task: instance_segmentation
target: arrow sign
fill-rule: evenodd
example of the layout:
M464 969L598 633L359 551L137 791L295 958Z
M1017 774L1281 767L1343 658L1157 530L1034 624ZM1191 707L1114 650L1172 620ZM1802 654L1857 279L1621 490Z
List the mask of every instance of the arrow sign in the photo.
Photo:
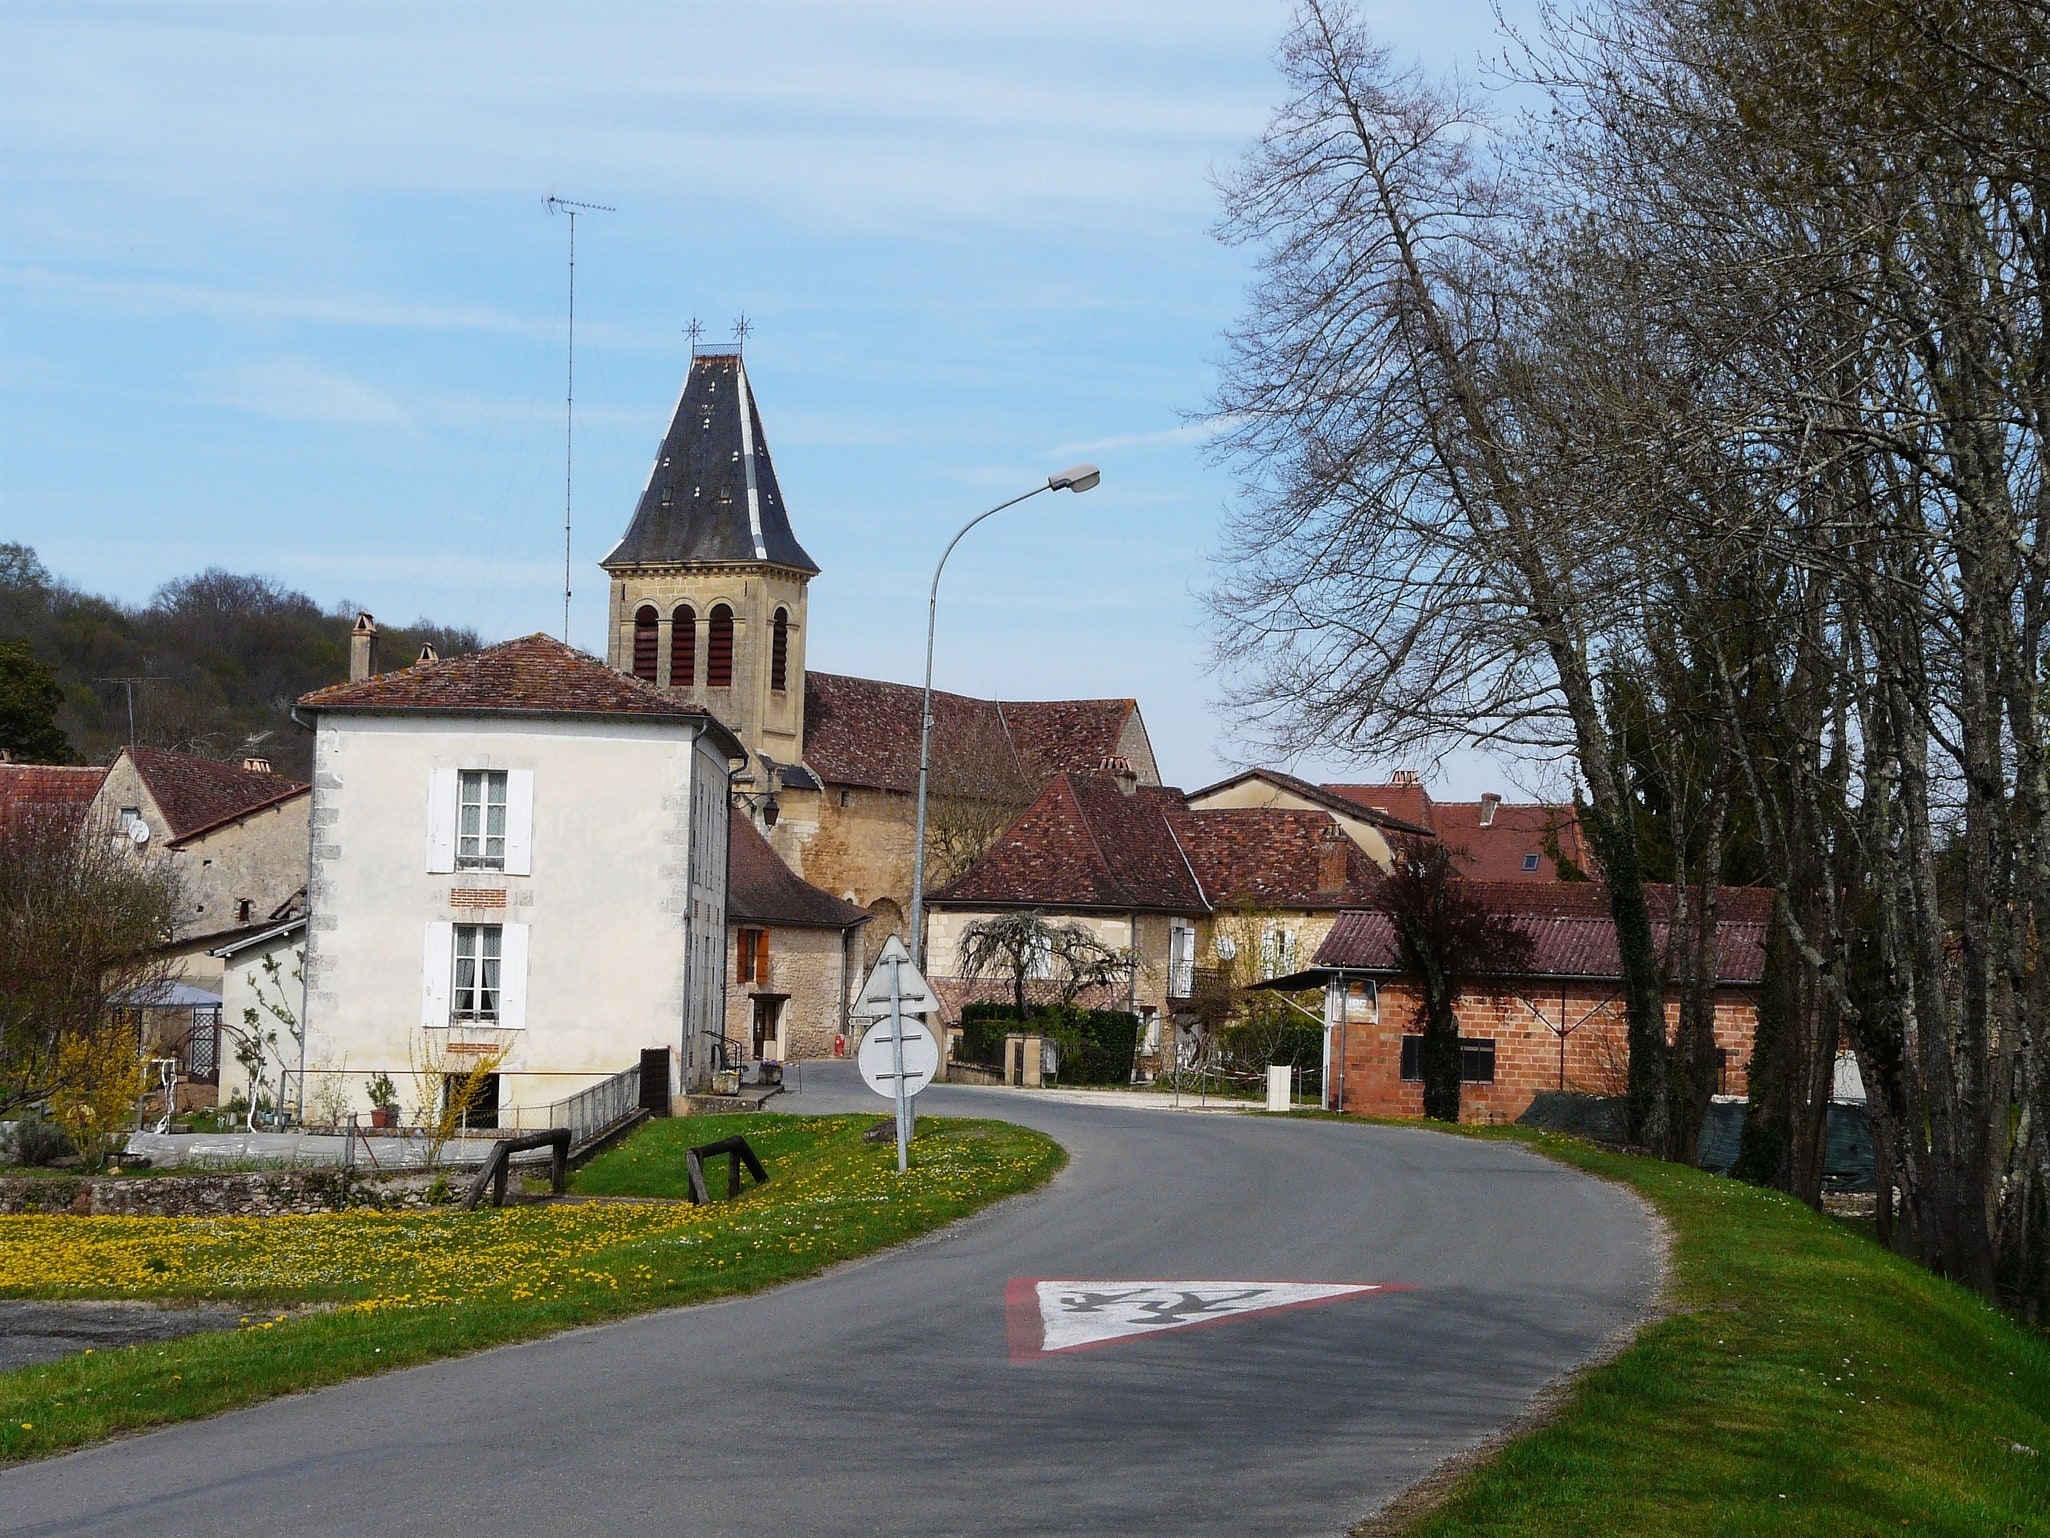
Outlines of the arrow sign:
M938 998L919 968L910 961L908 951L899 937L893 935L887 939L875 965L862 986L852 1013L862 1017L888 1016L892 1005L891 978L892 962L896 964L899 1007L907 1015L937 1014L942 1010Z
M1010 1355L1014 1361L1107 1345L1142 1336L1222 1323L1255 1315L1322 1304L1378 1292L1408 1290L1394 1284L1343 1284L1273 1281L1125 1281L1012 1278L1007 1287L1006 1302Z

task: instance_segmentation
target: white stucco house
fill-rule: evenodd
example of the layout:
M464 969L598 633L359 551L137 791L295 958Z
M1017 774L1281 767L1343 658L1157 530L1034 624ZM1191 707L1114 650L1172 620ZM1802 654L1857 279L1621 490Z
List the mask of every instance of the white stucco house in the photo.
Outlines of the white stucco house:
M297 714L316 730L304 975L309 1074L347 1075L351 1105L367 1110L366 1080L389 1073L408 1107L419 1105L443 1075L469 1071L483 1056L505 1054L472 1122L523 1125L541 1109L667 1048L671 1095L701 1081L723 1024L729 763L742 755L737 739L712 716L542 634L332 687L302 697Z

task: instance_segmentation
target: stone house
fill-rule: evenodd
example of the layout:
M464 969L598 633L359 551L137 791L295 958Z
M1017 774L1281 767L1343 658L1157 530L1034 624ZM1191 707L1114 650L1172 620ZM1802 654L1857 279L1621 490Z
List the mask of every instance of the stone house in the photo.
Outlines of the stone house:
M169 860L179 875L184 906L171 939L180 978L198 987L218 988L221 966L211 951L229 937L276 922L293 911L306 885L311 797L308 784L273 774L266 759L246 757L238 765L159 749L123 747L105 773L86 812L88 817L121 839L134 858Z
M536 634L447 661L433 661L312 692L298 706L316 728L305 982L309 1064L346 1062L350 1104L365 1109L364 1076L385 1071L401 1084L467 1070L481 1057L504 1054L479 1116L510 1122L664 1052L672 1094L702 1081L724 1026L729 769L741 745L705 711L628 677L550 637Z
M852 993L863 979L858 937L870 914L798 878L781 860L743 808L731 810L727 909L728 941L725 1038L741 1063L764 1063L833 1056L846 1049Z
M820 569L795 536L738 343L696 347L678 403L625 535L601 563L610 580L608 659L612 666L729 725L747 751L741 786L761 806L773 801L778 814L767 835L778 856L805 882L867 911L862 963L906 926L912 882L921 691L918 687L815 671L807 667L807 594ZM1135 700L999 701L935 692L932 797L935 849L959 845L961 865L1022 809L1050 775L1124 758L1144 784L1159 784L1153 753Z
M1323 942L1340 913L1368 901L1381 868L1343 819L1362 814L1283 804L1197 806L1177 788L1140 785L1129 771L1115 765L1106 771L1055 775L1031 806L964 874L930 894L929 971L947 1003L1008 994L1000 984L957 976L960 941L968 925L998 913L1028 909L1086 925L1108 946L1130 951L1137 962L1124 999L1086 1002L1129 1009L1141 1017L1144 1054L1159 1051L1162 1021L1193 1019L1199 996L1225 974L1249 980L1295 972Z
M1475 882L1491 908L1510 914L1532 940L1533 961L1516 976L1491 977L1468 986L1457 1003L1463 1047L1462 1117L1478 1121L1514 1121L1542 1089L1618 1094L1627 1089L1627 1046L1616 939L1605 889L1596 883ZM1388 913L1364 909L1341 913L1308 968L1284 982L1325 988L1325 1107L1372 1116L1422 1116L1420 994L1401 966ZM1765 889L1728 888L1718 894L1715 1034L1723 1065L1719 1093L1746 1093L1773 893ZM1655 940L1667 952L1671 889L1651 888ZM1668 1030L1677 1028L1680 1004L1677 988L1666 999Z

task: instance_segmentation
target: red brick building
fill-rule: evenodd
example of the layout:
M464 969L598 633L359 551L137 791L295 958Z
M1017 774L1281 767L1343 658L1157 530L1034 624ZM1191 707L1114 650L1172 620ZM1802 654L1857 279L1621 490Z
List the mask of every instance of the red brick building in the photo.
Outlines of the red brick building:
M1535 958L1526 973L1471 986L1457 1004L1465 1059L1461 1117L1474 1121L1513 1121L1544 1088L1611 1094L1627 1088L1627 1051L1617 946L1605 889L1593 883L1544 884L1511 881L1474 883L1496 910L1509 913L1531 938ZM1326 1107L1372 1116L1415 1117L1423 1113L1418 1051L1422 1028L1419 988L1402 973L1391 919L1385 911L1353 910L1340 915L1307 972L1285 981L1326 987ZM1723 889L1718 896L1716 1037L1724 1062L1720 1093L1746 1092L1772 894L1762 889ZM1671 889L1649 888L1656 944L1668 955ZM1668 1033L1678 1024L1679 994L1668 991Z

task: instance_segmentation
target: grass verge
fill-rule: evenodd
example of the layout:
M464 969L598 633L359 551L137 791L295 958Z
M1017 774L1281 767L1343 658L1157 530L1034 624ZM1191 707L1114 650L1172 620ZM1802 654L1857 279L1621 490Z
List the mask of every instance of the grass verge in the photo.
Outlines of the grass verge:
M801 1277L933 1229L1050 1178L1065 1158L1051 1139L1008 1123L922 1118L910 1175L896 1175L894 1145L861 1142L874 1116L802 1117L744 1115L656 1121L576 1175L573 1191L596 1197L677 1197L685 1192L684 1149L740 1132L769 1165L770 1182L708 1207L599 1201L480 1210L252 1218L0 1217L0 1298L235 1299L251 1316L242 1329L88 1354L0 1375L0 1461L40 1456L130 1431L205 1416L288 1393L627 1315L751 1291Z
M1477 1538L1481 1535L1846 1535L2050 1534L2050 1338L1786 1196L1667 1163L1603 1152L1573 1140L1506 1129L1486 1129L1638 1191L1664 1216L1673 1234L1668 1316L1650 1325L1627 1350L1578 1381L1551 1420L1460 1480L1427 1515L1399 1527L1410 1538Z

